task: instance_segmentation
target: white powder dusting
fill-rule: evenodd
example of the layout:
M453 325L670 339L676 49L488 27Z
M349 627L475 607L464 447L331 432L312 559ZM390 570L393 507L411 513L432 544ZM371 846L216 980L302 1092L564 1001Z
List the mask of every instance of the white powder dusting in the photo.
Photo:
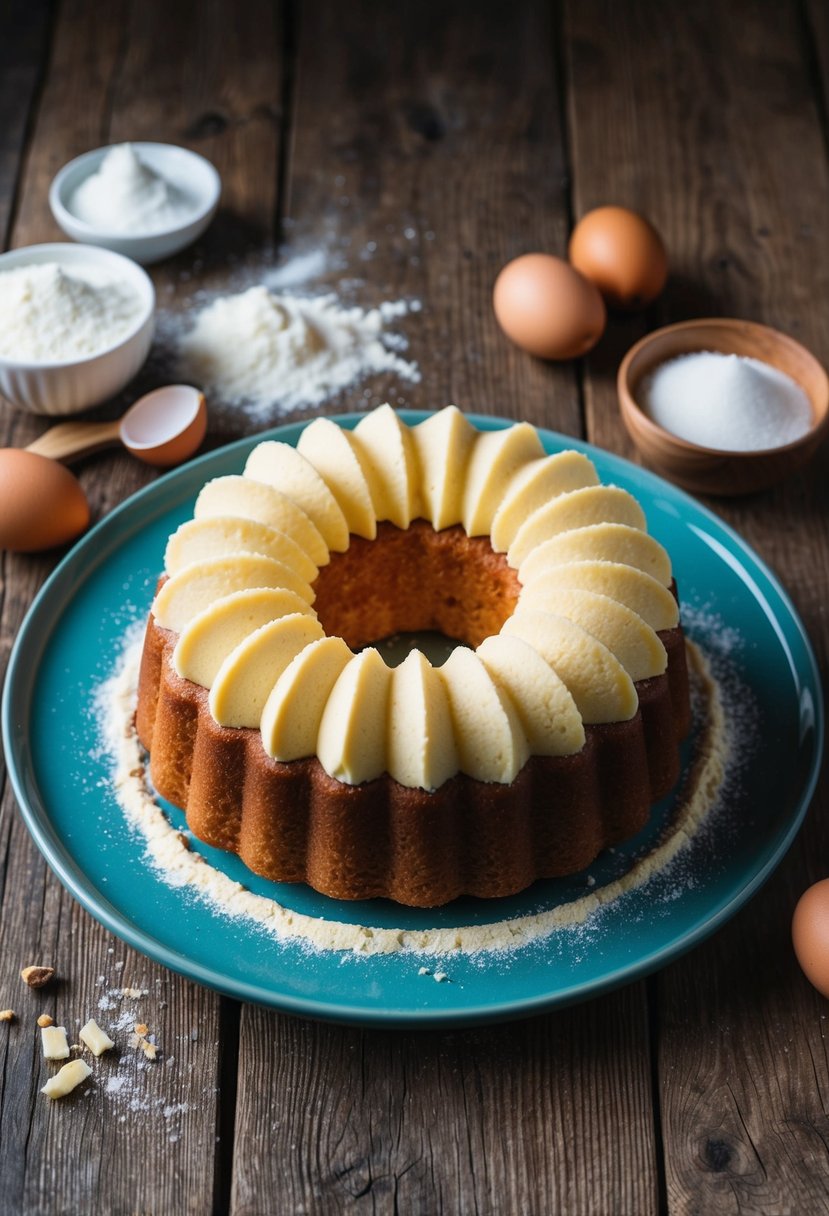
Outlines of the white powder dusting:
M315 299L275 293L260 284L240 293L215 299L200 312L191 331L180 340L178 375L227 402L245 406L248 412L260 415L275 409L283 412L318 405L333 394L372 374L391 373L403 380L416 383L420 377L417 365L404 359L398 350L406 341L385 331L386 324L411 312L411 305L404 301L385 303L376 308L343 307L333 293ZM308 266L296 268L299 275L308 275Z
M99 266L73 264L71 270L53 261L22 266L0 273L0 355L10 359L40 363L66 361L103 352L126 336L142 315L142 301L130 285L101 270Z
M102 232L117 234L143 235L180 227L193 215L196 209L195 200L146 164L130 144L115 145L107 152L98 169L80 184L69 199L69 209L77 218Z
M263 273L262 282L271 291L285 291L304 286L333 269L343 269L343 259L333 259L320 247L295 256L274 269Z
M280 940L293 940L315 949L369 955L408 952L424 954L499 952L523 947L568 926L583 924L591 915L661 871L686 847L715 805L725 777L731 749L719 689L699 648L688 642L690 669L696 697L703 699L705 711L694 756L675 815L655 847L620 878L569 903L545 911L489 924L447 928L407 929L372 927L313 917L288 909L271 899L254 894L207 863L173 827L153 797L147 781L145 758L133 725L141 644L134 642L125 650L115 675L101 688L99 717L114 763L113 788L129 823L143 835L150 864L162 880L173 887L187 888L215 910L233 919L247 920Z
M366 264L385 251L394 257L395 262L417 263L413 246L394 225L359 247L333 226L326 226L312 244L305 242L290 217L284 224L290 246L274 247L258 245L247 253L232 254L222 259L220 277L214 278L210 261L197 253L191 265L177 270L177 280L160 284L155 339L147 367L147 383L172 382L182 377L182 346L197 325L200 317L219 297L238 297L253 287L265 287L270 294L321 299L335 291L339 309L346 312L355 307L368 314L375 299L376 280L369 285L365 276ZM379 304L381 330L377 340L387 353L397 355L402 364L379 369L386 379L379 384L372 380L372 370L364 368L356 378L363 386L356 390L360 406L367 409L388 400L398 408L414 404L407 387L421 378L416 363L407 357L406 317L423 311L421 300L407 297L404 303ZM211 391L209 403L211 428L237 430L247 421L251 430L258 430L270 420L277 420L294 406L281 404L280 396L233 401ZM310 398L319 402L336 396L337 386L326 389L316 386ZM439 287L449 289L449 276L441 276ZM424 239L435 240L435 233L430 229ZM397 376L397 386L389 382L389 376Z
M721 451L745 451L764 450L791 443L806 434L812 426L812 409L806 393L790 376L759 360L734 354L699 352L684 355L661 364L644 382L641 389L642 407L657 424L673 434L696 444Z

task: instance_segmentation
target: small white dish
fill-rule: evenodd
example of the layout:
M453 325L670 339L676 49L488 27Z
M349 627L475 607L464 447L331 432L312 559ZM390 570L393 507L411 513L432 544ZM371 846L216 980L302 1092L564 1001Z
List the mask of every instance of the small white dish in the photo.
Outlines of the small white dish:
M131 258L142 264L151 264L177 253L195 241L208 227L218 207L221 191L221 179L215 167L203 157L183 147L151 142L136 142L131 145L140 159L153 171L163 177L192 201L193 207L184 220L175 226L146 233L107 232L80 219L71 211L71 200L77 188L98 169L112 147L102 147L79 156L63 167L53 180L49 194L50 207L56 221L65 233L76 241L99 246Z
M105 249L79 244L49 243L20 248L0 255L0 273L24 266L55 262L66 268L96 266L106 270L112 277L128 283L139 299L141 308L134 324L117 343L100 351L65 361L37 362L0 356L0 394L17 407L38 414L61 416L81 412L114 396L135 376L146 360L152 341L155 319L155 291L149 276L133 260Z

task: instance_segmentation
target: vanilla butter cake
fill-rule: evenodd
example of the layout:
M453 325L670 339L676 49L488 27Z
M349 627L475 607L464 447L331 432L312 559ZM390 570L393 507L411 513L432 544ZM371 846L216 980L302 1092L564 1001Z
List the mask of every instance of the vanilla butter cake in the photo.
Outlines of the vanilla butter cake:
M183 810L196 837L238 854L251 870L276 881L305 883L339 900L384 897L412 906L438 906L463 895L491 898L516 893L538 879L578 872L607 847L637 833L680 774L679 744L691 725L685 650L670 559L648 532L641 505L625 489L601 484L591 460L575 450L548 455L530 424L480 432L452 405L409 428L387 404L362 418L352 431L322 417L305 427L296 446L268 440L254 447L241 474L208 480L196 499L194 517L172 534L146 630L136 722L158 793ZM436 630L460 643L437 668L417 649L392 669L375 644L392 634Z

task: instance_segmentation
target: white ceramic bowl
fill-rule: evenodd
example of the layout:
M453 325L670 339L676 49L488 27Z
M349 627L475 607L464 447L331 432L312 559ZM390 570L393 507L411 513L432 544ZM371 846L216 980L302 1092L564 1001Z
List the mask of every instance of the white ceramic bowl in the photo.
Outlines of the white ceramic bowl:
M123 389L144 364L151 346L155 317L155 292L149 276L132 260L104 249L76 244L54 243L24 247L0 255L0 273L28 265L56 262L67 268L86 266L99 267L114 279L129 283L141 304L137 320L117 343L94 354L58 362L36 362L0 356L0 393L14 405L38 414L67 415L82 411L110 398Z
M75 240L121 253L143 264L156 262L184 249L199 237L209 225L218 207L221 190L221 179L215 167L202 156L180 146L149 142L136 142L131 145L140 159L151 169L169 181L193 201L192 211L176 226L144 234L108 232L79 219L71 210L71 198L80 184L98 170L110 147L102 147L79 156L63 167L52 182L49 195L50 207L57 222L64 232Z

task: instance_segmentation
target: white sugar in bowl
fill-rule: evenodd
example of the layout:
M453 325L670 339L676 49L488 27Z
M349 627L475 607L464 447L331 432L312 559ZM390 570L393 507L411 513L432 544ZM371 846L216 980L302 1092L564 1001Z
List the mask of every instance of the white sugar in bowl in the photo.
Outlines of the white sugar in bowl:
M171 256L193 243L209 226L218 208L221 192L221 180L218 171L206 158L184 147L152 142L136 142L130 144L99 148L77 157L62 168L53 181L49 193L50 206L56 222L67 235L78 241L112 250L147 265ZM142 183L115 175L112 181L97 182L110 205L90 214L77 206L78 191L96 175L107 171L105 164L113 155L125 151L131 157L133 170L149 178L157 190L169 190L177 202L150 220L148 228L142 228L139 218L138 199L130 193L130 187Z

